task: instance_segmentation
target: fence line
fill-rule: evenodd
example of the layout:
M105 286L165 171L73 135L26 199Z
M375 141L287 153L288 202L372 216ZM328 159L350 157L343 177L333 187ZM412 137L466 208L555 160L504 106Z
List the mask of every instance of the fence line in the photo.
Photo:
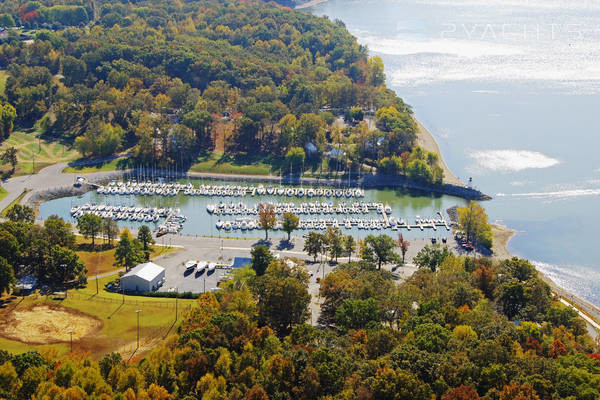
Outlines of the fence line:
M123 304L143 306L174 309L178 307L182 309L191 306L188 304L176 304L175 298L169 298L168 301L150 301L134 300L130 297L126 296L120 299L103 297L98 295L86 295L75 292L69 292L66 297L71 298L89 301L97 301L114 304ZM190 300L188 299L177 299L180 300Z

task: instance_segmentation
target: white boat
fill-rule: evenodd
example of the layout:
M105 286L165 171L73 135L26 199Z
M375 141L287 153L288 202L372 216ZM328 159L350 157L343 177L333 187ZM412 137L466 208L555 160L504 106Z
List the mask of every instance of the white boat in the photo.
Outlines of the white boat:
M216 263L210 262L207 267L207 272L213 272L216 268Z
M190 260L185 263L185 270L188 271L196 268L197 263L198 262L194 260Z
M207 266L207 262L203 261L199 261L197 264L196 269L196 273L200 273L205 270Z

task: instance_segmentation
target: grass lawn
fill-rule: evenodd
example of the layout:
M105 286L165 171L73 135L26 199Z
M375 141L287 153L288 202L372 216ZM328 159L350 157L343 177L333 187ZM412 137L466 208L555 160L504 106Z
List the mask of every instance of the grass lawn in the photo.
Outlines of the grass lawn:
M32 174L47 166L60 162L66 162L73 161L81 156L70 144L63 142L59 139L45 136L35 131L29 132L17 131L12 133L8 139L0 145L0 153L9 147L15 147L18 151L17 157L18 161L15 171L14 176ZM1 169L5 172L11 167L5 164Z
M130 159L126 158L120 158L107 162L102 162L94 164L89 165L75 166L70 166L65 168L62 172L67 173L89 173L105 171L112 171L126 169L131 167Z
M25 190L12 202L3 210L0 213L0 217L5 218L9 209L14 205L20 203L23 198L30 190ZM8 193L3 189L6 193L3 196L5 197Z
M69 291L65 300L55 300L52 296L30 295L24 299L18 298L12 300L0 314L1 318L9 317L12 311L28 311L31 307L42 305L64 307L96 318L102 323L100 328L79 339L74 339L74 352L90 354L92 358L98 359L108 352L119 351L126 360L136 353L140 354L149 350L175 329L175 299L162 299L126 296L124 304L121 296L111 297L102 289L105 282L112 278L101 279L100 294L95 295L95 281L91 279L89 285L93 287ZM47 344L31 344L0 336L0 348L15 353L33 350L53 350L59 353L69 352L69 343L65 340ZM53 326L40 328L48 331L49 338L54 333L63 333L69 331L68 323L57 323ZM196 300L178 299L178 315L180 321L182 316ZM141 310L140 319L140 351L135 352L137 345L137 317L136 310ZM77 313L72 318L78 318Z
M8 192L2 187L0 187L0 201L4 199L7 196Z
M92 251L90 240L85 239L81 236L77 236L78 251L75 251L88 270L88 276L93 276L97 274L104 274L110 272L115 272L119 269L114 266L115 258L114 259L115 247L102 249L102 244L100 240L96 238L96 247L97 251ZM154 250L151 254L151 258L174 252L180 249L171 247L155 246L150 247ZM116 242L112 244L115 246Z
M261 157L255 157L251 155L247 156L235 156L225 155L219 152L215 152L202 156L200 156L195 164L190 167L190 172L205 172L229 174L267 175L272 171L276 174L278 167L274 161Z

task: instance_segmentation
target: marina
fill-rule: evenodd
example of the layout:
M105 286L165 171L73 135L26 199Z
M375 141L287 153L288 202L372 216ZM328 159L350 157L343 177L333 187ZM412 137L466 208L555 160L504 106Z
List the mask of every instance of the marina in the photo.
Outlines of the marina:
M416 195L396 189L329 188L323 187L278 187L258 184L254 186L207 180L138 182L131 180L121 182L113 181L81 195L54 199L41 203L39 207L40 218L44 219L51 215L58 215L74 223L83 215L88 213L115 220L120 226L136 229L145 224L160 236L167 234L176 234L221 237L256 237L261 235L258 214L259 205L265 203L272 205L278 221L271 231L274 236L288 236L281 228L281 221L283 213L293 213L299 217L299 224L295 234L305 235L307 231L323 231L329 227L338 228L358 238L377 232L391 234L395 231L403 231L407 237L430 237L434 231L436 236L448 235L450 223L444 210L459 203L460 199L447 196L433 197ZM148 193L152 189L154 194L141 194Z

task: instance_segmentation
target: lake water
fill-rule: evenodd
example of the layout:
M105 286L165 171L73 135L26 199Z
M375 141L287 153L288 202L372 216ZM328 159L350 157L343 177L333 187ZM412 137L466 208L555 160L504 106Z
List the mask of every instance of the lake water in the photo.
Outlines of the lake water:
M478 188L495 198L484 204L492 220L518 231L509 244L509 251L531 260L560 285L600 306L600 251L597 228L600 224L600 164L597 116L600 103L600 2L560 0L332 0L312 8L313 13L343 20L350 32L375 55L381 56L385 63L388 84L413 107L416 115L438 140L444 157L451 170L464 181L471 177Z
M70 222L76 223L75 219L71 217L70 210L72 206L88 203L128 206L134 206L164 208L180 208L182 214L188 217L180 233L188 235L259 238L264 236L264 232L259 230L220 230L216 228L217 220L234 220L236 216L213 215L207 212L207 204L218 204L221 200L225 202L242 202L251 207L260 202L292 202L296 204L320 201L331 202L335 205L340 202L351 203L363 201L389 204L392 209L390 216L405 219L413 225L416 217L429 218L440 218L435 214L440 210L448 220L445 210L455 205L465 205L464 200L449 196L431 196L415 194L400 190L385 189L387 190L366 190L363 198L354 199L338 198L307 198L268 196L225 197L191 196L185 195L181 192L175 196L106 195L91 191L81 196L55 199L39 204L39 218L44 219L52 215L57 215ZM445 228L439 228L435 231L426 228L422 231L418 229L394 231L390 229L383 230L347 229L341 225L342 232L360 238L372 234L388 233L394 237L401 232L405 238L446 237L450 234ZM335 218L341 222L345 215L329 214L319 214L315 215L299 215L300 219L317 218ZM369 214L350 214L349 217L368 218L381 218L380 214L372 210ZM142 222L118 221L121 226L137 228L143 224ZM229 184L224 182L193 180L193 184L196 188L201 184ZM270 231L270 237L288 237L283 231ZM164 219L157 223L145 223L154 230ZM303 230L295 231L296 235L307 232ZM257 215L251 217L257 220Z

